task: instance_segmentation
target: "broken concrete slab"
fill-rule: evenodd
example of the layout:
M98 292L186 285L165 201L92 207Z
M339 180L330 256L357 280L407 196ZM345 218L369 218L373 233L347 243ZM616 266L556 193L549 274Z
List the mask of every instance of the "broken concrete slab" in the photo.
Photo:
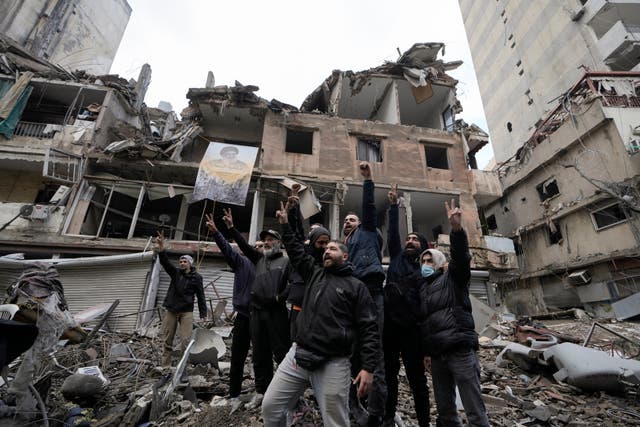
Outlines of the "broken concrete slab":
M624 320L632 318L640 315L640 291L630 296L615 302L611 304L615 314L617 320Z
M624 391L626 386L624 382L636 385L640 384L640 361L615 358L602 351L577 345L572 343L562 343L549 348L542 353L544 360L555 365L559 370L552 376L558 381L562 381L586 391L605 391L615 393Z
M205 364L209 363L217 365L218 359L222 358L226 352L226 346L221 336L217 333L211 330L199 328L194 330L193 339L195 342L189 357L189 361L193 363Z

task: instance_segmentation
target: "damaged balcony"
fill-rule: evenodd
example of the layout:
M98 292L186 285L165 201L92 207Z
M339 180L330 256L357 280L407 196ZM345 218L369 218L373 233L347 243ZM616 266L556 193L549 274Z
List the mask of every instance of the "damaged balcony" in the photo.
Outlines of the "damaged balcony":
M319 112L345 118L361 120L379 121L384 123L409 125L450 131L454 130L455 114L462 110L455 94L457 81L445 73L461 65L460 61L446 63L436 59L439 52L444 50L444 43L418 43L400 57L397 62L389 62L384 65L361 72L343 71L336 70L305 100L301 108L303 112Z
M614 71L628 71L634 68L640 61L640 24L634 25L625 24L621 21L618 21L598 40L597 45L603 58L605 63Z

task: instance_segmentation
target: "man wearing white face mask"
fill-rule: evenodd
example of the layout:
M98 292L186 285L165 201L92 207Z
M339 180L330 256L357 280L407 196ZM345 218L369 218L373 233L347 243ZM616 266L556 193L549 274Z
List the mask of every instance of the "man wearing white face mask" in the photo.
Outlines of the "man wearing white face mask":
M471 258L466 234L461 225L461 209L455 207L455 200L451 199L451 205L445 202L446 212L451 226L450 241L451 260L447 268L446 258L442 252L431 248L421 254L421 273L423 282L420 291L421 308L423 319L421 324L423 347L427 354L424 365L431 370L434 392L438 413L438 425L462 427L455 403L455 387L458 387L468 421L471 426L489 427L489 423L482 397L480 382L480 367L476 353L478 346L478 338L475 328L469 295L470 265Z

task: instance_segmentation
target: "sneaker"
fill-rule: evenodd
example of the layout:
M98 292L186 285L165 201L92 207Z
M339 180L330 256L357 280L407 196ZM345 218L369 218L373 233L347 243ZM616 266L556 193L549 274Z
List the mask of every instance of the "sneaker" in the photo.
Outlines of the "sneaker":
M264 397L264 395L259 393L255 393L255 394L251 400L246 404L246 408L248 409L252 409L256 408L260 406Z

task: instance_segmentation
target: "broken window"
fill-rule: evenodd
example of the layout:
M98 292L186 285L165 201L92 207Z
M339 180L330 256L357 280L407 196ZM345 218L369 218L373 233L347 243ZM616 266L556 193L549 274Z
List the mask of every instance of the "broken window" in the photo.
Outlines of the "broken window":
M361 161L374 162L382 162L381 141L378 139L362 137L358 137L357 140L356 154L357 160Z
M498 227L495 215L490 215L490 216L486 218L486 222L488 230L497 230Z
M552 178L536 186L536 189L540 197L541 201L544 201L553 197L560 193L555 178Z
M428 167L439 169L449 169L447 153L447 148L445 147L425 145L425 149L426 161Z
M306 154L310 155L313 154L313 131L302 130L296 129L291 129L287 128L285 151L289 153L295 153Z
M614 203L594 211L591 214L595 227L597 231L622 223L629 219L629 215L620 203Z
M449 131L453 131L454 125L454 115L451 106L448 106L442 114L444 129L444 130Z
M558 244L562 243L563 239L562 234L560 230L559 223L556 221L549 221L547 225L548 238L550 244Z
M43 167L43 177L67 183L76 183L80 178L83 164L82 157L77 155L53 148L47 148L45 155L45 159Z

